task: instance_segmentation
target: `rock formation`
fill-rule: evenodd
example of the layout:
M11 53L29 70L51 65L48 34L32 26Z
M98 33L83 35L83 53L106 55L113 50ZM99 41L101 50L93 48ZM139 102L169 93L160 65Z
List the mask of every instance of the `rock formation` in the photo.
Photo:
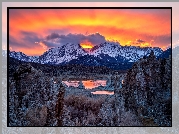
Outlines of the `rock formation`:
M154 121L152 122L155 124L159 126L171 126L171 57L168 59L161 59L157 60L153 52L148 56L150 57L140 59L140 60L133 65L132 69L129 70L124 81L124 93L125 107L128 112L129 108L131 110L136 114L142 118L149 118Z
M58 95L58 98L56 106L56 111L55 109L56 115L56 117L58 122L58 126L62 126L62 117L61 116L63 112L64 102L65 89L63 85L62 84L61 82L60 87Z
M65 92L63 85L61 84L61 80L55 77L50 78L44 75L42 71L36 69L29 64L23 64L19 66L18 66L13 78L11 76L9 79L9 126L58 126L61 124L60 120L62 112L64 92Z

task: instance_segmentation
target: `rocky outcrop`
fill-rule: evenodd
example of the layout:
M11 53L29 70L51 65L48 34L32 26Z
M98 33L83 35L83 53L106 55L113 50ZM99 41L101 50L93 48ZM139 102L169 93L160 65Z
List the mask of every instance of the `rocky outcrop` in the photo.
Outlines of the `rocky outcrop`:
M62 86L62 82L60 85L60 89L58 94L58 98L55 109L56 116L58 123L57 122L58 126L62 126L62 117L61 116L63 112L64 103L65 89L63 85Z
M154 125L163 126L171 126L171 59L161 59L157 60L153 52L147 57L145 57L136 62L130 70L125 74L113 73L115 74L108 75L109 79L105 88L101 86L98 90L101 89L110 90L114 91L114 95L110 96L106 95L95 95L90 92L90 90L85 90L84 86L81 81L78 87L65 87L61 82L63 78L68 79L68 74L56 77L54 76L47 76L42 72L47 72L39 68L37 69L32 66L34 64L24 64L17 67L14 74L9 76L9 126L144 126L156 126ZM50 74L54 68L48 68ZM92 89L97 91L97 88ZM58 71L62 71L60 68Z
M125 103L124 103L126 111L131 110L140 117L143 118L151 119L155 125L162 126L171 126L171 117L172 119L171 112L171 57L168 59L161 59L157 60L153 52L148 56L150 57L145 57L141 59L133 65L132 69L129 70L124 81L123 89L124 88L125 89L123 93Z
M9 126L59 126L60 124L62 111L63 109L63 99L65 90L62 84L60 79L55 77L50 77L45 76L41 70L38 70L33 67L29 64L23 64L19 66L18 66L15 73L14 72L14 77L9 77Z

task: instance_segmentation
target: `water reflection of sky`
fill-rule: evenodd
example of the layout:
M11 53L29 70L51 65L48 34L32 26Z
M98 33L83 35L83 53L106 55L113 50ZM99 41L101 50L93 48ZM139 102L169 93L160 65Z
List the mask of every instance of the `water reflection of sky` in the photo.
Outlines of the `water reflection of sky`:
M90 89L100 86L106 86L106 80L94 80L96 81L90 80L86 80L88 81L82 81L82 82L86 89Z
M79 86L79 82L81 81L63 81L61 82L65 83L69 88L70 86L77 87Z
M81 82L83 83L83 84L86 89L92 89L96 87L102 86L106 86L106 80L85 80ZM78 87L79 86L79 82L81 81L63 81L68 87L71 86Z
M82 80L83 86L84 84L85 89L91 89L101 86L106 86L106 80L84 80L83 82ZM73 86L74 87L78 87L80 82L81 81L63 81L63 83L65 83L68 87ZM113 95L114 93L115 92L103 91L97 91L93 92L90 93L94 94L102 94Z
M97 94L102 94L113 95L114 94L114 90L113 92L105 91L94 91L96 92L92 92L90 93Z

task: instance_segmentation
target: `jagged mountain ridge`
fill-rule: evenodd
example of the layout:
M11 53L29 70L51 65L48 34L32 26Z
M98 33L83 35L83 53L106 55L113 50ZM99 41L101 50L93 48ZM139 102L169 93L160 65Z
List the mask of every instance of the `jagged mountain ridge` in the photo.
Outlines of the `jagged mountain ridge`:
M38 63L39 61L39 56L28 56L25 54L21 52L9 51L9 56L13 58L17 59L21 61L29 62L33 62Z
M23 61L30 62L34 62L44 64L57 64L55 65L63 64L67 64L72 60L77 59L83 56L88 55L95 58L103 58L103 61L108 62L109 57L112 57L109 59L115 59L115 63L124 62L134 62L141 58L145 55L148 56L153 49L155 55L158 56L164 51L161 48L155 47L154 48L150 47L144 47L144 48L133 46L122 46L116 43L110 43L104 42L106 43L102 43L94 47L89 51L85 51L79 44L74 44L68 43L62 46L56 48L52 48L45 52L40 56L28 56L21 52L13 52L15 51L9 52L9 56L16 59ZM103 55L107 55L108 58L104 58L104 57Z
M121 56L125 58L130 62L134 62L141 58L145 55L148 56L150 53L152 49L157 57L158 56L163 52L161 48L155 47L154 48L150 47L146 47L132 46L122 46L117 43L112 43L104 42L106 43L102 43L94 47L91 51L91 55L97 56L101 54L108 54L110 56L115 58L116 57Z
M128 112L129 108L130 109L140 116L145 118L149 118L155 122L158 126L171 126L172 111L171 110L171 87L172 83L171 78L171 73L172 69L171 62L171 57L162 59L157 59L153 52L146 58L142 58L133 64L132 68L128 70L128 71L124 80L123 89L124 87L123 93L122 91L125 101L125 106Z

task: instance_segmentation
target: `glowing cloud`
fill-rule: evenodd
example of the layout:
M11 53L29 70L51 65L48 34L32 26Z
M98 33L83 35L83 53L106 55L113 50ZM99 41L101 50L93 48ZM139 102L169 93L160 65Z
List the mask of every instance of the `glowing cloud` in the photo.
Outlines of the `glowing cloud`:
M94 47L91 42L90 42L86 40L82 41L81 40L80 46L85 49L90 49Z
M23 49L25 54L32 54L28 51L34 51L34 54L39 54L39 52L45 51L46 48L55 47L58 45L62 45L65 43L81 43L82 40L87 40L93 44L91 45L82 43L84 44L82 46L86 48L91 47L97 44L104 43L104 41L109 40L112 42L120 42L121 45L137 45L127 41L135 41L135 39L141 39L146 42L141 42L138 40L138 45L142 46L163 47L167 47L171 42L171 9L109 9L69 9L10 9L9 14L9 31L10 39L9 44L15 52ZM33 42L40 42L41 40L43 44L35 43ZM151 43L151 40L155 40L156 41Z

